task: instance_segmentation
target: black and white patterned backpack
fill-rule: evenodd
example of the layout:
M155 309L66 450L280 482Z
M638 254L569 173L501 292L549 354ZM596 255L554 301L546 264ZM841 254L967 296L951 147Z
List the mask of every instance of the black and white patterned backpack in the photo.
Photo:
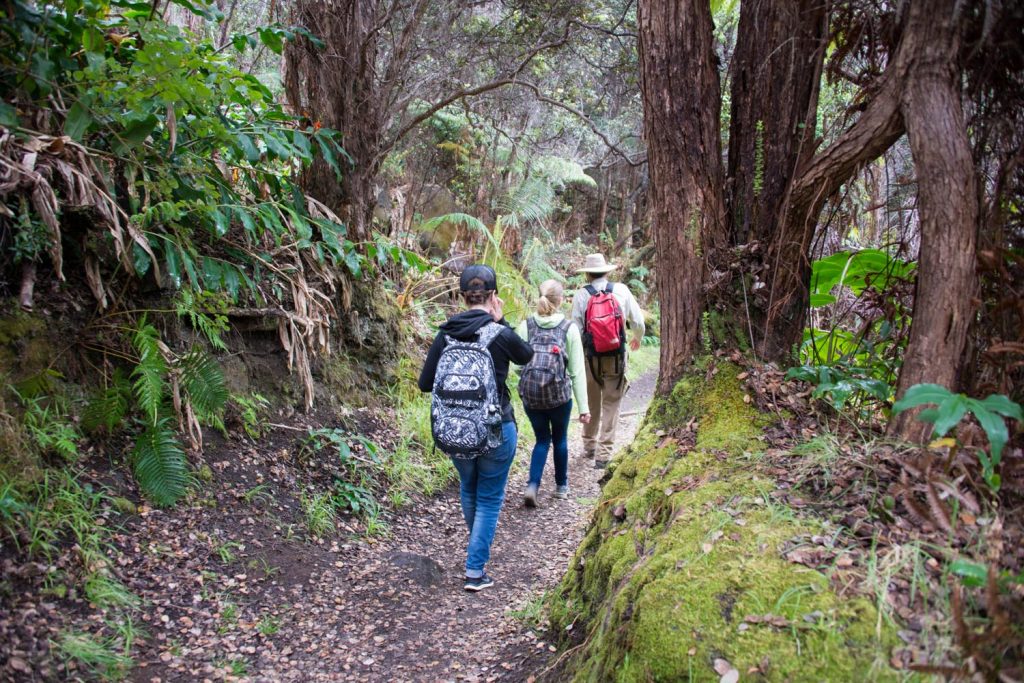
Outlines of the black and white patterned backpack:
M563 405L571 399L571 383L567 373L567 333L572 321L564 320L553 328L541 328L531 316L527 321L527 339L534 351L533 357L521 372L518 390L525 407L536 410L549 410Z
M481 327L474 340L460 340L446 335L446 344L438 361L433 387L431 413L432 434L436 445L440 450L454 458L473 459L500 446L502 442L501 405L493 361L488 347L501 332L504 326L492 322Z

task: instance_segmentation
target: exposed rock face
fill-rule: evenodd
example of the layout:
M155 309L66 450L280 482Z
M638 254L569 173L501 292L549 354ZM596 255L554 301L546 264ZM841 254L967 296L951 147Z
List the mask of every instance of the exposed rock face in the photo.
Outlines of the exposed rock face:
M899 677L886 663L895 635L865 598L836 595L825 574L788 561L782 554L787 541L810 533L837 533L826 521L797 515L771 497L776 482L757 468L762 428L772 421L744 402L736 366L712 362L681 379L669 398L654 403L635 442L617 457L589 529L552 604L552 628L580 645L563 679L582 681L658 681L725 680L731 669L759 674L758 680L887 680Z

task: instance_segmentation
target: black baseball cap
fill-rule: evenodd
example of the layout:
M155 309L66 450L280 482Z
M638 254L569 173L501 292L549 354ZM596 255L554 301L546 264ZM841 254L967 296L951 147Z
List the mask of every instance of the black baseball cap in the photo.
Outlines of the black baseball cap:
M473 264L466 267L461 274L459 286L461 292L484 291L492 291L497 292L497 287L496 274L493 268L484 264Z

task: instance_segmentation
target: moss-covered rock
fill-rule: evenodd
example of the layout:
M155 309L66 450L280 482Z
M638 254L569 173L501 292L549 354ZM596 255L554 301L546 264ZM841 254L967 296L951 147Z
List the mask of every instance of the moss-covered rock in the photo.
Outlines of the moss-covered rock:
M670 396L656 401L634 443L618 455L587 534L551 606L553 629L582 640L569 664L566 678L578 681L718 681L714 660L722 658L743 674L756 673L758 680L788 681L895 680L901 676L886 664L893 636L868 600L836 596L824 574L787 561L780 552L785 541L810 532L820 533L823 523L779 509L768 496L775 484L751 465L750 453L759 450L762 430L770 421L745 402L735 366L707 364L679 382Z

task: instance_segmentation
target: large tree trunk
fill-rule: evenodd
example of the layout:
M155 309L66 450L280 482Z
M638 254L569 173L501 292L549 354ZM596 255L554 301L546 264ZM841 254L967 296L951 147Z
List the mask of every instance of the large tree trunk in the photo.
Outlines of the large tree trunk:
M668 392L692 358L698 339L705 298L702 291L705 252L721 246L725 233L719 126L720 88L713 50L712 19L708 2L700 0L642 0L638 6L639 43L646 140L651 180L653 229L657 253L657 283L661 304L661 358L659 391Z
M364 0L297 0L294 11L294 23L309 29L325 44L321 50L305 38L290 40L286 49L286 93L293 108L299 113L344 134L344 146L352 161L350 168L344 168L340 180L324 160L318 159L305 173L303 184L308 193L325 204L347 221L355 238L362 239L368 234L375 200L373 180L377 173L385 123L382 98L377 85L376 61L379 30L376 2Z
M977 183L960 97L959 70L956 66L957 24L953 0L936 3L925 12L925 3L912 3L910 23L921 31L912 68L903 95L903 109L917 175L921 243L911 333L900 374L897 395L902 395L909 387L926 381L957 389L962 354L973 311L972 300L977 289L975 242L979 215ZM923 439L931 428L916 422L909 411L893 418L889 432L908 438Z
M770 268L763 263L764 247L778 232L779 216L799 165L812 157L818 95L826 43L827 4L818 0L751 0L741 4L737 46L732 63L731 113L725 195L729 221L730 247L752 243L739 260L733 250L711 255L714 272L709 305L713 308L710 329L716 345L744 345L748 340L759 350L765 329L767 299L757 283L770 275Z
M749 0L741 4L738 40L732 68L731 114L726 182L732 244L768 239L774 232L780 208L796 169L799 156L809 157L813 152L813 137L821 70L825 51L826 3L819 0Z

